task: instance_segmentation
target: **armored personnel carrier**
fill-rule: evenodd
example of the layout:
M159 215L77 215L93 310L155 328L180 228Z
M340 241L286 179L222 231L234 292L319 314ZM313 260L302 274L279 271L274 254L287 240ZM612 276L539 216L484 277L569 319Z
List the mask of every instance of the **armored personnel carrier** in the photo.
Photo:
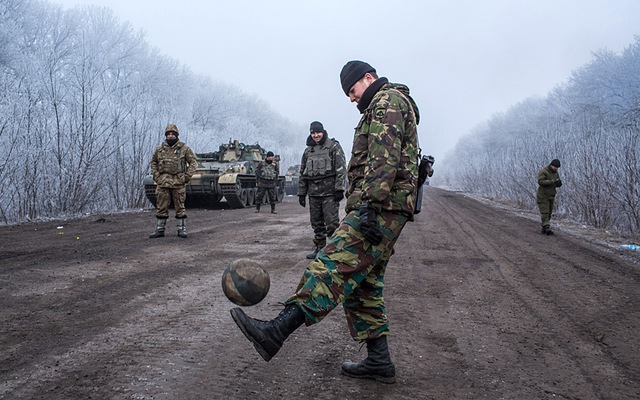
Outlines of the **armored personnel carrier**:
M300 164L289 167L285 175L285 193L288 195L297 195L299 179Z
M216 205L224 198L230 207L235 209L254 206L256 202L256 180L255 171L258 164L266 158L266 150L259 145L246 145L235 140L226 144L222 144L217 152L205 153L196 153L198 164L195 174L186 185L186 207L203 207ZM148 175L143 180L146 196L152 204L156 205L155 184L152 175ZM277 201L281 202L285 193L285 176L280 176L277 181L276 190ZM262 204L268 203L267 199L263 199ZM275 155L275 160L279 162L279 157Z

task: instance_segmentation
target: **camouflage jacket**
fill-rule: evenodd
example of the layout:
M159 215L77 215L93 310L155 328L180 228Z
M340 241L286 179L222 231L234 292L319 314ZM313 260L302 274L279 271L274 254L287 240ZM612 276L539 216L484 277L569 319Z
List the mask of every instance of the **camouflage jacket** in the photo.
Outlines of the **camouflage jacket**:
M307 147L304 152L302 157L300 169L300 178L298 184L298 196L308 195L314 197L319 196L332 196L337 191L345 191L346 165L346 161L343 149L337 140L328 138L325 132L323 139L318 144L309 136L307 139Z
M179 141L170 147L166 141L159 145L155 150L151 160L151 169L153 174L154 180L158 186L166 188L178 188L185 185L191 178L196 171L197 163L197 159L194 152L184 143Z
M419 121L419 111L413 100L409 95L409 89L406 85L389 83L386 78L379 78L370 85L363 95L358 106L363 115L355 131L351 157L348 169L349 186L346 212L357 209L363 203L371 204L376 210L403 213L411 217L414 213L417 189L418 169L418 154L417 125ZM370 103L366 103L366 96L371 96Z
M556 187L559 187L561 185L560 181L560 177L558 172L552 172L548 166L545 166L539 173L537 178L539 186L537 192L537 199L554 199L556 194Z
M263 161L261 161L256 168L256 172L257 184L258 187L275 188L279 174L279 167L278 163L274 161L272 164L268 164Z

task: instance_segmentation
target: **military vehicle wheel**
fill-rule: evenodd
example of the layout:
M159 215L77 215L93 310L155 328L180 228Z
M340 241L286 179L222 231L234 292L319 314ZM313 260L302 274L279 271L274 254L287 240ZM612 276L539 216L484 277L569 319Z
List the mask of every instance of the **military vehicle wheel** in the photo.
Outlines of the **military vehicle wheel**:
M247 205L250 206L254 205L255 203L255 196L256 194L254 189L249 189L248 192L248 198Z
M248 196L248 192L247 189L241 189L239 195L240 197L240 201L243 205L247 205Z
M284 189L284 187L280 186L279 185L276 189L276 192L277 202L281 202L283 199L285 194Z

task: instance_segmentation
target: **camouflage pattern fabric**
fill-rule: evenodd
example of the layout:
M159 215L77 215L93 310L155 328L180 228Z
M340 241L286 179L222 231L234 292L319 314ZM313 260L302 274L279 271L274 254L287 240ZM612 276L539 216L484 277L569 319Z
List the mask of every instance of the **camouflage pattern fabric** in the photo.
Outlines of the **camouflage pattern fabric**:
M384 274L395 244L408 219L407 215L390 212L383 212L376 218L381 227L384 237L381 243L375 247L367 241L359 230L360 226L359 210L349 212L332 236L328 240L326 246L318 252L316 259L309 263L294 295L287 300L285 304L298 304L305 314L308 325L319 322L342 302L352 337L357 340L373 339L388 334L389 327L382 293L384 288Z
M309 136L307 139L307 146L302 156L300 170L300 177L298 185L298 196L333 196L336 191L345 191L346 167L346 161L343 149L337 140L331 139L327 139L318 144Z
M325 239L333 234L340 222L339 217L339 203L334 200L333 195L329 196L321 197L314 196L309 198L309 202L310 220L312 228L314 232L314 243L318 244L325 242Z
M194 152L184 143L179 141L170 147L165 141L159 146L155 150L150 163L151 168L156 185L165 188L175 188L184 187L185 183L189 181L195 172L197 167L197 159Z
M256 168L257 187L262 188L275 188L279 174L279 167L278 163L274 162L270 164L264 162L260 162Z
M546 165L539 173L537 178L539 186L536 195L536 199L541 215L541 226L545 227L549 227L556 193L557 182L560 178L558 171L555 172L551 171L550 167Z
M176 211L176 218L186 218L185 205L186 194L185 185L191 178L195 172L197 167L197 159L194 152L184 143L179 141L170 147L166 141L159 146L155 150L150 164L156 186L156 217L164 219L168 218L169 214L169 206L172 200Z
M177 219L186 218L185 202L186 196L186 190L184 184L182 187L174 188L168 188L156 186L156 218L167 219L169 216L169 207L173 199L174 209L175 207L175 216Z
M417 140L417 125L418 111L416 105L409 95L409 90L405 85L385 83L374 96L370 104L365 110L355 132L348 172L349 189L347 193L346 211L357 210L362 203L368 203L379 211L402 212L412 217L415 207L418 173L418 160L419 150Z
M378 84L374 83L368 89L378 88L368 104L363 104L363 116L355 131L351 158L348 170L349 185L346 210L347 214L327 243L318 253L315 260L309 263L295 293L284 303L299 305L305 314L307 324L317 323L339 304L343 304L352 337L357 340L374 339L388 334L389 328L383 296L385 271L395 244L405 224L413 216L417 189L418 165L417 123L419 118L418 109L409 95L407 86L388 83L384 77ZM362 203L371 205L378 210L376 221L383 235L382 241L377 245L372 245L361 232L359 208Z
M266 191L268 198L270 204L276 204L277 199L275 185L273 186L275 187L268 187L260 186L257 188L256 197L256 203L260 206L263 202L264 197Z

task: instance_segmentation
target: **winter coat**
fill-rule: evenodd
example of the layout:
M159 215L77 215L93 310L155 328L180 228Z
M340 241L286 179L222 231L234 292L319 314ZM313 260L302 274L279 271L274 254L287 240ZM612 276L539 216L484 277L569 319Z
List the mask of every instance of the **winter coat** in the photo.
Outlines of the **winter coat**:
M274 161L270 164L263 161L261 161L256 168L257 187L271 188L275 188L279 174L279 167L278 163Z
M365 90L358 106L363 115L356 129L348 171L349 188L346 208L347 212L359 208L360 204L366 203L379 210L402 213L411 217L414 213L417 189L418 169L418 152L417 125L419 121L419 110L409 94L409 88L405 85L389 83L386 78L379 78Z
M308 195L312 197L328 196L332 196L339 191L345 192L346 164L346 159L342 148L337 140L328 138L326 131L321 141L317 144L309 134L306 142L307 146L302 157L300 169L300 177L298 185L298 195L303 196Z
M184 186L191 178L195 172L197 167L197 159L194 152L184 143L180 141L171 146L165 141L156 148L152 157L151 164L151 169L153 174L154 180L159 187L168 188L178 188Z
M538 177L538 188L536 197L538 201L543 200L553 200L556 195L556 188L562 185L558 171L552 172L549 166L546 166L539 172Z

